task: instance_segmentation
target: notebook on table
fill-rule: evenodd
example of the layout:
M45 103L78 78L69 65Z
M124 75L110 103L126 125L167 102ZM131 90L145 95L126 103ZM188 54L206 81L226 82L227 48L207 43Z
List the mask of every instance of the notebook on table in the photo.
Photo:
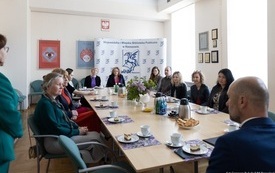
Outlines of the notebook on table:
M216 140L220 137L214 137L212 138L204 139L203 141L213 146L215 146Z

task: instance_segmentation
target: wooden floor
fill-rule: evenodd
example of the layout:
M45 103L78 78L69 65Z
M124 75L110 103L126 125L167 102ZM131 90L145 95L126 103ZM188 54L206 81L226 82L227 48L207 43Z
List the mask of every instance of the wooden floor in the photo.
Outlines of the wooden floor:
M22 138L18 139L15 145L16 158L17 159L12 162L11 163L9 173L35 173L37 172L37 168L36 159L29 159L28 154L28 149L30 145L30 143L28 133L27 122L27 118L29 114L33 113L35 106L31 106L28 110L22 111L22 116L24 131L24 135ZM49 173L71 173L75 172L73 166L71 162L68 158L64 158L62 159L53 159L50 164ZM191 163L184 163L180 165L173 166L175 170L176 173L193 173L193 164ZM203 161L199 162L199 173L204 173L207 165L207 161ZM41 164L41 173L45 173L46 171L47 160L42 159ZM144 172L147 173L156 173L160 171L157 169L155 170ZM171 171L169 171L169 167L165 167L164 169L164 173L167 173Z

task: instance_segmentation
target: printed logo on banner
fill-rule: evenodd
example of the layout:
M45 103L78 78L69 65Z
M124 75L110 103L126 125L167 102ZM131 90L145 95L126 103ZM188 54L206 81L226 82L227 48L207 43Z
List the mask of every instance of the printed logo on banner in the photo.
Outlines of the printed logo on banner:
M155 59L151 59L151 64L155 64Z
M115 64L118 64L119 63L119 59L115 59Z
M96 64L100 64L100 59L96 59L95 63L96 61Z
M164 63L164 59L160 59L160 64L163 64Z
M151 51L149 49L147 52L147 55L150 55L151 53Z
M133 51L132 52L127 50L122 50L123 58L122 56L123 67L124 67L122 71L122 73L140 73L139 69L135 71L135 68L139 66L140 66L139 63L139 50Z
M165 44L164 43L162 40L160 43L160 47L161 47Z
M106 59L105 62L105 64L109 64L110 60L111 59Z
M159 55L159 50L156 50L156 54L154 55Z
M147 67L147 72L148 74L151 70L150 66L148 69Z
M114 54L114 50L111 50L110 53L110 55L113 55Z
M146 64L146 59L143 59L142 64Z
M101 55L104 55L105 54L105 50L101 50Z
M101 68L100 72L101 70L101 73L103 73L105 72L105 68L103 68L105 67Z

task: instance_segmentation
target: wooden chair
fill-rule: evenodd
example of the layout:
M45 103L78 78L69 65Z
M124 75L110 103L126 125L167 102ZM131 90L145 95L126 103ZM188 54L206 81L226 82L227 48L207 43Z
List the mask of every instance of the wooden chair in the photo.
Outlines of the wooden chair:
M32 97L35 96L41 96L43 93L42 87L43 81L41 80L36 80L30 83L30 90L31 88L29 95L31 100L30 104L32 104Z

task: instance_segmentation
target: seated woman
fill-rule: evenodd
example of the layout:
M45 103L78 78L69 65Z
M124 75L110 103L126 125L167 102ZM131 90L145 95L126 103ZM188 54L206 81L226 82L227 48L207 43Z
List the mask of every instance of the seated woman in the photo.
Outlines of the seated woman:
M73 103L71 94L69 92L66 87L67 86L69 81L68 78L68 72L60 68L57 68L52 71L58 73L62 75L64 80L62 92L61 95L57 96L57 98L59 101L63 106L64 110L65 110L68 117L74 121L80 126L85 126L87 127L89 131L95 131L100 132L100 127L101 122L96 114L93 110L93 109L88 107L82 106L76 108Z
M94 132L88 132L88 127L79 127L76 123L69 119L65 112L63 111L63 107L56 98L62 94L63 85L64 81L63 80L63 76L58 73L50 73L43 77L44 81L42 86L44 93L39 101L36 106L34 113L34 120L38 127L41 135L64 135L70 137L76 143L92 141L103 143L104 139L102 138L98 132L92 131ZM59 146L58 139L52 138L44 138L44 145L47 152L54 154L60 154L64 153L62 148ZM89 148L85 147L80 149L88 150L91 154L94 160L98 160L104 157L100 147L96 146L89 146Z
M230 85L234 80L234 78L231 71L229 69L225 68L226 69L222 69L218 72L218 76L217 83L212 89L208 100L208 106L215 109L216 110L228 113L228 108L226 105L226 103L228 99L227 91Z
M91 71L91 75L85 77L84 86L84 87L91 88L95 88L93 87L97 86L99 87L101 84L101 80L99 76L97 76L98 72L98 68L92 68Z
M162 76L160 76L160 71L158 67L156 66L154 66L151 71L150 77L149 80L152 80L156 85L157 87L160 82L162 78Z
M207 103L209 96L209 91L208 87L204 84L204 75L201 73L202 72L197 70L192 73L192 81L195 83L193 84L195 85L191 86L191 89L190 102L200 105L207 105Z
M186 85L182 80L182 76L180 72L178 71L177 71L173 73L171 83L172 84L171 91L171 96L174 97L179 98L177 99L187 98L187 89Z
M127 86L125 85L125 81L123 76L120 72L120 69L118 67L114 67L112 70L112 74L110 75L109 76L106 86L107 87L112 87L116 84L122 84L123 86Z

